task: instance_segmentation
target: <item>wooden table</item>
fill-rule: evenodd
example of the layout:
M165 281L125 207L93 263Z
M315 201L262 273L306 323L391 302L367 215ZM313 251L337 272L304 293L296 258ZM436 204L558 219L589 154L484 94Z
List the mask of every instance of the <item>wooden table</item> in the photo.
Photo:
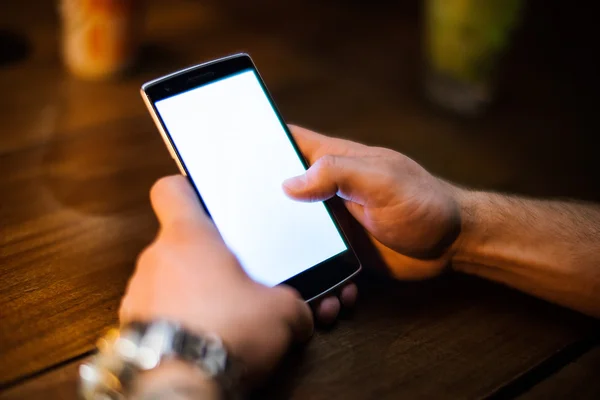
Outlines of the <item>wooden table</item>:
M465 121L436 112L420 99L420 30L418 1L288 1L175 1L150 3L142 59L138 72L120 81L104 83L81 82L68 76L61 67L58 52L58 24L54 2L27 1L4 3L0 9L0 29L26 37L26 58L0 66L0 196L0 398L74 398L76 366L91 353L96 338L117 320L118 304L138 252L153 238L157 225L148 203L148 189L158 177L177 172L137 94L141 82L183 66L241 50L251 53L287 120L328 133L397 149L416 159L433 172L463 185L535 195L600 199L599 170L594 140L598 132L592 78L598 71L591 13L558 1L531 1L522 29L503 68L498 104L483 118ZM358 281L362 295L359 306L330 330L318 332L305 349L293 352L256 398L330 399L467 398L498 397L548 398L566 396L594 398L600 397L598 325L594 320L491 283L462 275L449 275L429 282L397 283L367 271Z

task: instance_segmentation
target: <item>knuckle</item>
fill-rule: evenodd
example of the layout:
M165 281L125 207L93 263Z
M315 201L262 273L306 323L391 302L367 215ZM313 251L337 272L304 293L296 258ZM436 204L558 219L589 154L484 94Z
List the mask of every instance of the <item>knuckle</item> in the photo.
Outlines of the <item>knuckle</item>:
M332 155L324 155L315 163L316 171L319 175L323 175L327 176L332 170L336 168L337 164L337 157Z
M319 165L325 167L331 167L335 166L337 157L333 155L329 154L327 154L323 156L318 160Z

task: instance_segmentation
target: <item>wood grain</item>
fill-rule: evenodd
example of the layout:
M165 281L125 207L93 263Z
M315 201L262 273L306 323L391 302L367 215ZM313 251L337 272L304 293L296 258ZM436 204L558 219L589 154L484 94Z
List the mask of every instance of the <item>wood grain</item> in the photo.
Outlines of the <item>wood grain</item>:
M29 399L76 399L78 390L78 368L81 362L76 361L29 380L25 383L8 390L0 392L0 399L6 400Z
M0 97L0 383L2 398L71 397L75 363L53 370L53 366L89 351L98 335L116 321L116 310L138 252L155 235L156 225L146 195L154 179L176 171L139 99L138 88L143 81L184 66L239 50L251 53L286 119L324 132L403 151L436 174L468 186L543 196L556 196L600 200L599 169L593 144L599 130L592 99L595 90L588 79L597 70L591 47L594 43L580 14L557 2L532 1L523 28L502 72L498 103L482 119L462 120L438 112L420 99L419 2L307 1L180 1L149 3L145 42L137 70L125 79L111 82L82 82L69 77L60 67L55 3L13 2L0 13L0 23L30 40L32 52L25 60L0 67L0 85L7 95ZM400 284L367 273L360 280L362 302L356 311L328 332L320 332L303 351L296 351L257 397L311 399L335 397L354 398L477 398L488 394L589 334L595 326L592 320L475 278L449 276L430 282Z
M561 399L572 397L583 400L587 399L591 400L600 398L600 387L597 383L598 377L598 371L600 371L600 348L596 347L576 360L568 364L555 374L532 388L532 389L519 398L523 400L550 399Z
M390 281L378 275L368 274L359 281L362 296L360 305L353 314L347 314L332 330L320 330L306 346L292 351L279 370L253 398L328 399L340 396L349 399L382 398L480 398L489 395L523 371L550 357L566 343L591 328L594 324L583 317L494 284L463 276L451 276L428 282L404 284ZM43 393L49 398L71 398L76 386L77 361L1 393L0 399L34 398Z
M0 268L3 283L0 289L0 352L3 361L0 365L0 374L3 383L78 354L91 347L98 333L116 322L116 309L137 254L154 236L156 224L149 207L147 193L154 179L162 175L176 172L149 120L142 118L97 127L95 131L81 132L74 138L0 156L3 163L12 167L5 170L0 185L4 204L11 205L0 210L2 224L2 248Z

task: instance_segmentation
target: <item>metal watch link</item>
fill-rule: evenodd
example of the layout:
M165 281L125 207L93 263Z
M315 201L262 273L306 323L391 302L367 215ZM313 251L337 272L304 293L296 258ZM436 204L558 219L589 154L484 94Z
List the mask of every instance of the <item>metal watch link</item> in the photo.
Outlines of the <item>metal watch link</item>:
M225 394L231 395L241 372L238 364L233 362L220 338L212 334L197 335L186 330L178 324L163 319L148 323L136 322L128 324L120 330L112 329L97 342L98 353L87 363L81 365L79 370L80 380L80 394L83 399L90 400L126 399L132 388L133 381L138 373L154 369L165 359L179 359L198 367L207 377L215 379L220 385Z

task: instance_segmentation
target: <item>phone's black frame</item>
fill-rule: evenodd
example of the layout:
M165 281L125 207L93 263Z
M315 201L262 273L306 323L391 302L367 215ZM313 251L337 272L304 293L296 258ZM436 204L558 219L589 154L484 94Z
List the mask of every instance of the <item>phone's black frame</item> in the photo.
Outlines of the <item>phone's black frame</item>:
M249 69L254 71L287 136L306 169L308 164L300 151L250 56L242 53L237 54L185 69L149 82L142 86L142 96L146 96L148 105L152 107L156 122L161 124L164 135L164 139L168 141L186 175L194 188L205 211L210 215L198 188L189 174L184 161L180 155L158 111L155 106L155 102L213 82ZM306 301L310 301L319 297L330 291L349 279L360 271L361 265L328 202L326 201L325 206L346 246L347 250L314 266L282 283L291 286L297 290Z

